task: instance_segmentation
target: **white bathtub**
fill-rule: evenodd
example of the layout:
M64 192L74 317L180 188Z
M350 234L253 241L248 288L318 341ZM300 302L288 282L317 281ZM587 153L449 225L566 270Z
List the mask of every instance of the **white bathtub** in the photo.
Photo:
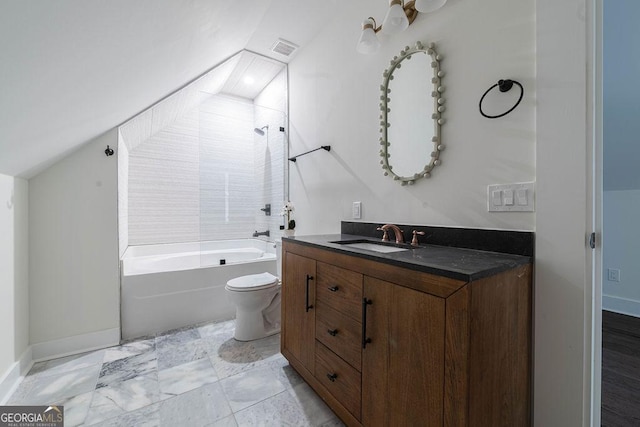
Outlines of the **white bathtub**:
M122 338L126 340L198 323L231 319L235 314L235 308L228 302L224 287L229 279L245 275L266 272L277 275L274 243L256 239L136 246L132 246L127 249L121 261L121 314Z

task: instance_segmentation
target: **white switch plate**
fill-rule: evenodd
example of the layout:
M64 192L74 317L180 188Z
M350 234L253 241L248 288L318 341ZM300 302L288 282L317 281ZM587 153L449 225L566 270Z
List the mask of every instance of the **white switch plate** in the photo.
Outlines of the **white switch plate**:
M488 211L492 212L497 211L520 212L534 212L534 182L527 182L525 183L501 184L488 185L487 190L487 199Z
M352 219L361 219L361 202L359 201L355 201L357 202L353 202L352 209Z

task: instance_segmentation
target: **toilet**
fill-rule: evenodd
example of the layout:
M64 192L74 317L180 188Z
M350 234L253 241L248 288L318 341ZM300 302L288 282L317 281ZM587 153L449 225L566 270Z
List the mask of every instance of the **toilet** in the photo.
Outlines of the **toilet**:
M276 242L276 257L278 278L268 272L238 277L228 281L225 289L230 302L236 306L236 320L234 338L239 341L250 341L260 339L280 332L281 308L281 288L279 276L281 276L281 242Z

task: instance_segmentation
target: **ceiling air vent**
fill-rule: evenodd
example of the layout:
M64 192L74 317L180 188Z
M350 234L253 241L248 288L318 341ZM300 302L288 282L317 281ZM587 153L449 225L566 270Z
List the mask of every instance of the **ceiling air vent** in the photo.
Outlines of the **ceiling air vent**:
M278 39L271 48L273 52L289 57L299 46L291 42L282 39Z

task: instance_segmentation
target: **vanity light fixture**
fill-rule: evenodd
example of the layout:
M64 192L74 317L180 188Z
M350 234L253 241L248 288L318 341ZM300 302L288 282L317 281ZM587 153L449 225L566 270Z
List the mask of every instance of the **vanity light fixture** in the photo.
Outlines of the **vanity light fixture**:
M396 34L401 32L408 28L409 24L410 24L408 15L402 5L403 0L391 0L390 5L381 27L381 31L386 34ZM409 14L412 18L412 22L417 14L414 8L408 8Z
M404 0L390 0L389 8L382 24L378 26L374 18L370 17L364 20L362 24L362 31L357 44L356 49L359 53L365 54L369 54L377 52L381 45L376 33L381 32L388 35L396 34L405 30L415 19L419 12L432 12L443 6L447 0L411 0L405 3Z
M447 0L415 0L415 8L420 12L427 13L435 11L441 7L445 4Z

